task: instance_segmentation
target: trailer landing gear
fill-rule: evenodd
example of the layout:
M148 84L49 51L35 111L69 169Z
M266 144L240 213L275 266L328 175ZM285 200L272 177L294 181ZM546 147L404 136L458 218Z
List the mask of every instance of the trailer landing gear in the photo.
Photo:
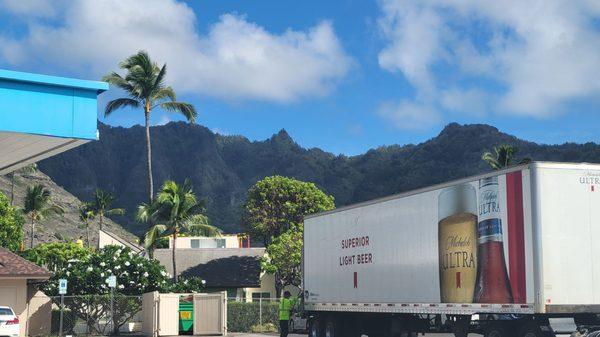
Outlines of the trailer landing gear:
M309 321L308 336L311 337L322 337L320 323L318 319L314 318Z

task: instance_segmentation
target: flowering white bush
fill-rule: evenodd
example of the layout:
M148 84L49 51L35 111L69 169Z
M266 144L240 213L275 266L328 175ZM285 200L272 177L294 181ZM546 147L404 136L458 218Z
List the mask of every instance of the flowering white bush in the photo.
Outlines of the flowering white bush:
M129 254L131 249L114 246L107 246L79 261L72 261L65 267L58 269L43 289L49 295L58 295L58 279L64 278L68 280L68 295L108 294L110 290L106 283L106 279L111 275L115 275L117 279L117 287L114 291L124 295L139 295L153 290L163 291L168 280L163 266L154 260L150 260L134 254Z

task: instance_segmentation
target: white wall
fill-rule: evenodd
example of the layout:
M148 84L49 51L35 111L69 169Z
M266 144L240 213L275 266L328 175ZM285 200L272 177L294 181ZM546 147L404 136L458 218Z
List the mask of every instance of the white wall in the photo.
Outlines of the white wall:
M223 235L219 237L199 237L201 236L193 237L178 237L176 245L177 245L177 249L191 248L191 240L202 240L201 248L218 248L217 245L216 240L221 239L225 240L225 248L240 248L239 246L238 235ZM172 237L169 240L169 248L172 249L173 243Z
M122 243L115 239L113 237L102 231L99 231L99 247L102 248L109 245L116 245L122 247L126 247Z
M260 280L262 285L258 288L244 288L245 298L246 302L252 302L252 293L270 292L270 298L279 298L280 296L276 293L275 282L275 278L273 274L262 273ZM286 290L291 292L292 296L296 296L300 291L298 287L292 286L287 286L282 290L286 291Z

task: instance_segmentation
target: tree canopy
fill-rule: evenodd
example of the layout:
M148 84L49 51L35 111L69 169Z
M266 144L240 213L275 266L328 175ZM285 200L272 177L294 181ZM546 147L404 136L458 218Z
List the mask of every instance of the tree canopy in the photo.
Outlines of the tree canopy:
M71 261L76 260L78 261L87 259L91 253L91 251L75 243L69 242L71 243L51 243L41 244L32 249L25 250L21 254L21 256L41 266L45 267L51 271L57 271L64 267Z
M173 239L172 260L174 274L173 278L176 283L178 279L176 264L176 239L181 231L186 229L188 225L193 225L192 221L194 216L201 213L204 209L204 205L202 201L198 201L194 192L190 181L186 179L183 184L178 184L173 181L166 181L161 188L156 197L150 204L143 204L139 207L137 217L139 222L154 224L145 235L144 244L147 248L151 248L155 246L159 238L170 235Z
M24 219L18 210L12 206L11 206L9 198L4 194L0 192L0 247L4 247L12 251L18 251L23 240L23 229Z
M497 147L494 147L493 152L483 152L482 158L491 168L495 170L499 170L510 166L515 164L516 159L516 155L518 152L518 148L513 145L503 144ZM531 162L531 158L524 158L517 162L519 164L523 164Z
M266 272L275 276L277 295L280 295L281 289L288 285L300 286L301 282L301 264L303 243L302 238L303 233L299 226L295 226L281 235L275 238L266 249L266 253L261 262L262 269Z
M243 225L247 231L268 245L275 238L293 227L302 226L304 216L333 209L335 206L333 197L324 193L313 183L300 181L295 179L281 176L271 176L259 181L248 190L242 221Z

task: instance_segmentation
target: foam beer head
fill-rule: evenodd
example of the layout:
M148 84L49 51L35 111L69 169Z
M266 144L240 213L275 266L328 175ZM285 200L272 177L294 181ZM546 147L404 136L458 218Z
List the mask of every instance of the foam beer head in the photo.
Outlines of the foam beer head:
M469 184L461 184L443 190L438 197L439 259L440 289L441 301L445 303L472 303L477 267L477 248L476 241L477 211L477 197L475 188Z

